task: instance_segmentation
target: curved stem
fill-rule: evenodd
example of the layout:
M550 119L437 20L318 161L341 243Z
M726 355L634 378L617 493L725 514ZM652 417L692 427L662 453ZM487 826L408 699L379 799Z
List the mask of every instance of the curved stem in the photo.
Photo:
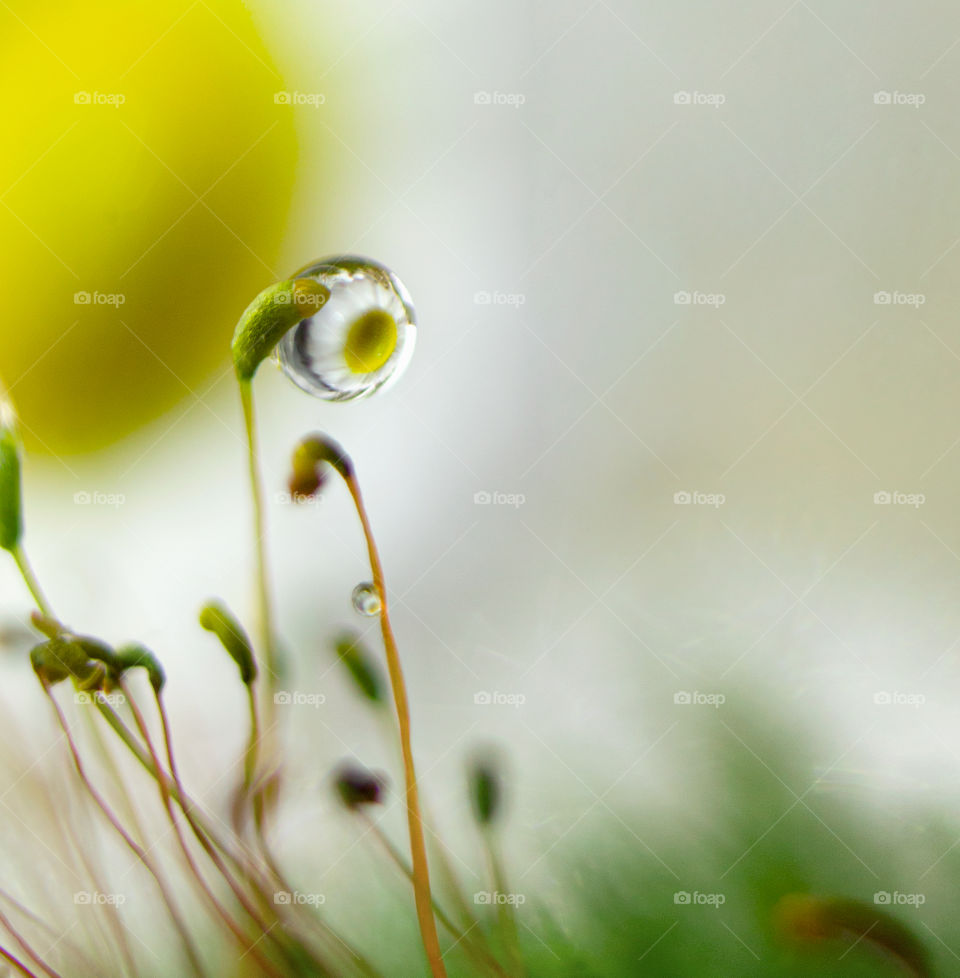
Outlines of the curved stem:
M245 686L247 690L250 731L244 757L244 779L240 799L241 806L248 797L251 805L256 842L267 867L274 876L278 876L272 854L267 841L265 823L267 782L258 783L257 778L261 744L261 728L257 698L253 683L249 683ZM238 815L237 822L237 831L242 832L242 819Z
M388 669L397 715L403 760L415 903L422 940L433 978L446 978L433 910L422 816L420 810L412 745L409 703L398 650L389 616L387 597L382 566L358 483L351 467L340 473L346 483L356 508L364 532L374 584L381 600L380 620Z
M143 832L137 819L133 799L124 782L114 755L103 737L92 714L86 710L80 711L103 768L119 791L127 814L142 839ZM128 929L117 906L106 902L104 906L113 932L117 936L118 946L123 954L125 963L131 972L136 973L136 965L127 935ZM106 892L100 872L92 870L91 862L80 845L82 862L100 892ZM93 862L100 862L95 856Z
M217 851L218 847L225 852L241 873L245 870L239 858L228 852L200 821L195 814L193 804L188 797L181 781L178 766L175 759L172 736L168 714L160 693L155 693L155 700L161 723L170 776L167 786L168 793L179 805L195 836L212 862L227 882L240 904L261 930L268 930L267 925L247 896L243 891ZM166 779L158 767L149 772L159 781ZM124 740L137 757L136 742Z
M237 940L245 953L250 953L258 962L265 971L276 978L282 978L282 974L274 966L250 940L247 935L218 899L202 875L188 846L175 812L165 777L156 780L164 807L188 866L194 878L213 909ZM121 680L120 685L130 707L137 728L146 745L154 764L159 771L162 767L143 715L132 696L126 683Z
M6 961L20 973L28 978L39 978L36 974L25 965L14 955L5 948L0 945L0 958Z
M78 826L75 819L68 820L64 831L85 872L97 891L102 893L109 892L100 870L104 862L99 845L94 849L92 824L90 820L94 814L85 806L73 806L85 819L83 826ZM117 906L112 903L103 903L99 907L107 922L108 933L101 930L107 940L107 945L110 950L117 950L122 961L125 975L129 978L142 978L133 954L127 934L127 929Z
M0 899L6 902L20 914L43 931L56 942L62 942L78 960L82 960L87 970L92 972L94 968L92 963L85 951L67 937L61 935L56 928L15 898L5 890L0 889Z
M183 786L175 758L169 717L159 692L156 696L157 708L161 721L170 774L168 789L172 798L177 801L187 821L204 850L226 881L240 904L264 935L268 935L282 953L288 954L287 949L274 932L276 923L268 925L221 858L217 849L223 851L255 890L260 900L266 903L262 880L256 879L256 868L252 865L246 866L223 846L206 827L201 824L194 811L193 805ZM317 974L328 975L332 974L327 963L319 959L315 965L320 969ZM324 933L328 933L353 956L353 951L336 935L326 927ZM138 758L136 741L124 739L128 746ZM149 771L155 778L160 768Z
M246 875L253 864L252 854L244 848L241 840L235 840L240 844L243 858L239 856L221 839L208 819L196 809L196 805L185 792L181 782L172 780L164 771L155 767L148 753L137 740L123 721L109 705L98 699L95 704L106 721L127 748L150 775L156 779L165 778L170 794L184 813L199 841L223 853L240 873ZM257 896L265 905L269 902L266 891L260 888ZM244 862L245 857L249 865Z
M249 738L244 759L244 792L248 793L254 790L261 736L259 714L254 687L252 683L246 685L248 697L250 728ZM257 814L255 806L255 818Z
M43 688L55 711L60 726L66 738L76 771L87 792L117 833L155 880L159 892L183 945L186 956L194 973L200 978L205 978L206 974L197 950L173 899L170 890L145 850L130 836L108 804L99 793L88 778L77 747L62 709L48 686L44 683Z
M155 698L162 726L166 752L171 773L169 778L161 768L154 767L149 757L145 756L140 746L115 715L103 714L125 744L156 780L165 780L168 793L178 804L200 845L228 884L238 901L262 932L269 932L275 924L268 924L239 884L219 853L222 852L236 868L256 889L258 899L265 904L267 897L259 881L254 878L256 874L254 867L245 865L243 859L232 852L216 835L207 820L199 813L183 787L173 749L173 744L168 715L159 693Z
M53 613L27 558L26 553L21 544L17 544L12 550L11 554L22 577L32 597L38 608L45 616L53 617Z
M0 910L0 923L10 934L23 953L35 963L48 978L61 978L58 972L46 963L12 924L4 913Z

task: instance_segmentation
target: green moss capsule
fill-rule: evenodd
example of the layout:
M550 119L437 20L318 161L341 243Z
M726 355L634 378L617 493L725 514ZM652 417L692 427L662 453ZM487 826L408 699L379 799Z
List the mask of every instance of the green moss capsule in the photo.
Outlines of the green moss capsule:
M491 756L478 756L471 761L468 768L468 786L471 803L475 818L480 826L486 827L492 824L498 816L502 807L502 781L499 767Z
M249 638L237 620L223 605L216 602L210 602L200 612L199 620L202 627L216 635L225 649L238 666L242 681L249 686L257 677L257 666Z
M152 687L157 694L161 691L166 681L165 671L156 656L147 648L138 644L128 644L117 650L116 656L121 672L131 668L141 667L145 669Z
M105 674L103 663L90 658L80 643L71 638L58 637L39 644L30 651L30 659L34 670L45 685L54 685L71 677L82 688L90 688L98 683Z
M339 661L344 665L357 688L365 698L378 705L384 702L385 686L382 674L368 651L355 634L345 633L338 638L335 644L335 650Z
M303 320L314 315L329 298L330 292L327 287L313 279L297 279L276 283L263 290L244 311L236 328L232 344L234 366L238 379L243 382L251 381L259 366L273 351L286 333Z

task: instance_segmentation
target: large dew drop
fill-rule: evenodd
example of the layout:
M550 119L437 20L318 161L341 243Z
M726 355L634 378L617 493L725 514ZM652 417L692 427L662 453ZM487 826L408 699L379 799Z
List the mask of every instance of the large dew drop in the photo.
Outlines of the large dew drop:
M343 401L371 395L396 380L406 368L413 353L416 336L415 312L407 289L389 269L371 260L352 256L336 256L319 261L299 271L294 277L314 279L330 290L330 296L314 315L302 321L285 335L277 347L276 356L284 372L304 391L327 400Z

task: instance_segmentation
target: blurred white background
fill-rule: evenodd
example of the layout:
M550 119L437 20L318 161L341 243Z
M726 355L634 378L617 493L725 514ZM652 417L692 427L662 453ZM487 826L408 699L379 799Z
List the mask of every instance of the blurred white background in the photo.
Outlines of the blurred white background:
M676 6L619 2L481 5L406 2L256 8L283 74L277 89L326 95L323 105L295 108L301 133L299 190L279 278L324 253L364 253L393 266L413 294L421 321L417 353L407 376L388 395L348 406L313 402L268 366L257 381L268 493L283 492L289 449L305 431L325 429L353 452L380 542L413 700L416 745L429 791L450 824L463 816L461 759L475 742L504 744L518 782L516 831L564 849L608 806L622 812L686 804L706 787L691 752L706 707L674 705L677 691L724 694L710 730L737 750L734 711L759 703L811 752L810 784L819 767L920 799L934 786L956 795L960 552L960 336L955 278L960 257L960 132L955 95L960 53L960 9L948 3L765 2ZM29 551L62 617L107 639L140 638L169 665L171 703L182 737L229 762L240 751L242 703L231 669L194 621L203 598L219 594L249 620L251 555L240 414L225 358L223 372L148 429L92 459L32 460L27 467ZM290 825L306 825L327 802L316 789L327 768L343 754L385 764L375 733L332 665L327 640L342 625L370 628L350 610L350 589L367 576L360 534L341 487L334 486L317 508L270 507L270 556L297 688L326 694L324 707L288 719L310 748L294 756L290 792L302 802ZM222 314L225 351L239 311L270 280L267 273ZM7 565L0 580L10 616L29 606ZM336 179L316 186L309 160L334 147ZM73 505L75 492L122 494L123 505ZM521 707L474 702L481 692L521 695ZM521 495L522 505L475 502L482 492ZM741 748L764 760L762 741Z

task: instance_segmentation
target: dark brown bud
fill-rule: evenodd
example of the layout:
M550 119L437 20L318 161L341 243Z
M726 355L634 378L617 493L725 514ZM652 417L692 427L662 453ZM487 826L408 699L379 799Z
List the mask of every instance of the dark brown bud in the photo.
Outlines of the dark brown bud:
M384 776L370 771L354 763L343 763L335 774L335 787L342 802L349 810L355 810L363 806L381 803L386 786L386 780Z

